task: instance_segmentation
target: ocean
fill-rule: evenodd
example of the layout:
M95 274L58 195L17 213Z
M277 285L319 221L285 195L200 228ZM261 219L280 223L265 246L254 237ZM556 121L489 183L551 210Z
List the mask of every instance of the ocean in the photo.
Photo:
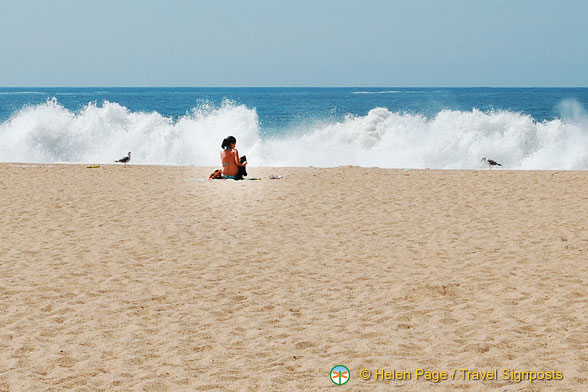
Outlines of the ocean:
M346 165L389 168L476 169L485 167L480 160L485 157L499 161L507 169L588 169L588 88L381 88L0 88L0 162L43 162L110 163L132 151L134 164L219 166L220 145L225 136L236 136L239 153L247 155L250 166L303 166L328 167Z

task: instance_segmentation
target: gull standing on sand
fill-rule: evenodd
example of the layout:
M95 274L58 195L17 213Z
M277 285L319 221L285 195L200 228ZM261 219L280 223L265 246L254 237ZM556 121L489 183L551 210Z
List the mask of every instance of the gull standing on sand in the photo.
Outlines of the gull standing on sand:
M124 164L125 166L130 162L131 158L131 152L128 152L128 155L114 162L119 162Z
M489 169L490 169L495 166L502 166L502 165L491 159L488 159L484 157L480 160L484 162L488 165Z

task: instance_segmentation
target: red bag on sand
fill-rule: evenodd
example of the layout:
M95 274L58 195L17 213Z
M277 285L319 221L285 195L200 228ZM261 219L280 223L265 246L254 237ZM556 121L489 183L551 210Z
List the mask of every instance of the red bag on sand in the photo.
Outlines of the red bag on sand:
M222 172L219 168L212 173L210 174L209 179L223 179Z

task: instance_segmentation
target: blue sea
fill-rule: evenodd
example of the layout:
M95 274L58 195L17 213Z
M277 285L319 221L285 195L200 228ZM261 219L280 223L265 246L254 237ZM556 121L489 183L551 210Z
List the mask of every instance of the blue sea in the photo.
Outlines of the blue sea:
M218 166L220 145L224 137L236 136L239 152L247 155L251 166L305 166L328 167L344 165L397 168L478 169L483 167L480 158L487 157L501 162L506 169L588 169L588 88L381 88L0 88L0 162L61 162L110 163L132 151L134 164L142 164Z

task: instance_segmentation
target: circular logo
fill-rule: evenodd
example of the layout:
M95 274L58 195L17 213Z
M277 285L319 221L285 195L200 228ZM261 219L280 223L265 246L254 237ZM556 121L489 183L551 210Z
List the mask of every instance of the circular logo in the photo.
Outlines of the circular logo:
M347 383L349 381L350 377L350 372L348 368L342 365L336 365L331 369L330 374L330 378L333 383L337 385L343 385Z

